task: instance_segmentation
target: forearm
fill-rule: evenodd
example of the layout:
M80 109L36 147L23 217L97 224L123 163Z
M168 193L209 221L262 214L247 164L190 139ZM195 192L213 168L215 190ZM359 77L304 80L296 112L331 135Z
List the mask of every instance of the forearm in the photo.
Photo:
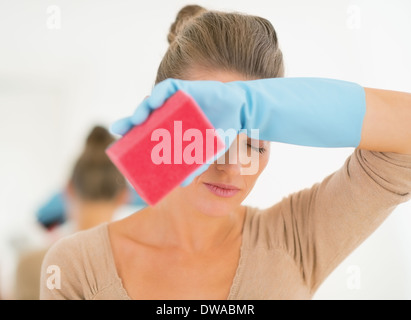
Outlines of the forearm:
M132 126L142 124L151 112L159 107L173 94L178 90L183 90L194 98L214 127L225 130L229 129L259 129L259 140L272 141L305 146L334 148L341 147L358 147L375 151L401 153L411 153L411 94L405 93L364 88L359 84L334 79L316 78L276 78L248 81L237 81L226 83L215 81L190 81L167 79L154 88L151 96L143 101L132 116L120 120L112 127L112 131L122 134L130 130Z
M411 154L411 93L365 88L366 100L366 111L363 124L360 144L359 148L375 151L400 153L405 154Z
M237 86L242 86L247 94L247 103L244 108L243 122L247 129L259 129L260 139L272 141L305 146L334 148L341 147L358 147L361 140L362 127L366 109L365 91L363 87L355 83L325 78L277 78L245 82L239 82Z
M357 147L373 151L411 154L411 93L365 88L357 84L338 80L315 78L285 78L258 81L248 83L250 93L257 92L250 108L257 106L261 114L257 112L257 116L248 117L254 121L246 121L253 126L260 129L262 139L308 146L327 147Z

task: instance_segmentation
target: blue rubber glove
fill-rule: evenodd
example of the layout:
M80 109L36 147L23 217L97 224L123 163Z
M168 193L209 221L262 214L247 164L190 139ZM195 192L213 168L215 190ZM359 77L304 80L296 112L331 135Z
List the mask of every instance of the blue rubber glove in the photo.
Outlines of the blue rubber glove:
M132 116L120 119L111 125L110 130L112 134L123 135L129 131L134 126L143 123L148 117L153 110L163 105L165 101L177 91L182 90L190 94L196 101L205 113L207 117L216 129L223 129L225 133L223 138L226 144L226 148L214 156L211 160L204 164L185 179L181 185L186 186L190 184L195 177L206 171L210 164L224 154L236 138L238 133L241 128L241 106L244 98L243 89L234 87L228 87L217 81L198 81L194 82L170 79L168 79L155 86L151 95L140 104Z
M66 200L65 196L63 192L60 192L55 194L44 204L37 210L36 215L37 221L46 228L50 228L53 226L62 224L67 220L66 213Z
M240 131L254 129L259 129L259 139L313 147L357 147L360 143L362 127L366 107L365 102L365 91L359 84L339 80L319 78L275 78L250 81L240 81L225 83L214 81L188 81L173 79L168 79L155 86L150 97L144 100L137 108L132 116L118 120L110 128L112 133L123 135L134 126L143 123L152 111L160 106L172 95L178 90L183 90L194 98L215 128L226 130L230 128ZM204 171L206 165L200 168Z

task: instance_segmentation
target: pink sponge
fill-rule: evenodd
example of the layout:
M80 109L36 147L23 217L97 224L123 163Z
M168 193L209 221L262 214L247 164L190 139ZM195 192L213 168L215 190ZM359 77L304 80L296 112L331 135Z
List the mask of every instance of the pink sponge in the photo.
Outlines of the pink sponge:
M146 121L142 124L133 128L120 139L111 145L106 151L111 160L144 200L150 205L154 205L170 192L174 188L179 185L192 173L204 163L212 158L220 151L224 149L224 143L219 137L208 119L192 97L180 90L167 100L164 105L152 112Z

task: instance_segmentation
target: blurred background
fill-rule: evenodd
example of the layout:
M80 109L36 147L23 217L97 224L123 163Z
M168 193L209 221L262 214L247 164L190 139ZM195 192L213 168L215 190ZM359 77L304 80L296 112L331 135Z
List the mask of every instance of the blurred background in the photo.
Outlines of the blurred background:
M352 81L368 87L411 92L411 2L407 0L309 0L209 0L205 1L161 0L140 1L130 0L12 0L0 0L0 138L1 142L0 181L0 298L14 299L16 295L15 275L19 258L23 252L45 247L72 229L65 224L51 230L40 225L36 216L40 208L54 195L65 187L90 132L95 125L107 127L118 118L129 115L143 98L150 93L159 63L168 46L166 39L169 27L180 8L187 4L198 4L210 9L235 11L258 15L269 19L276 29L285 60L287 77L326 77ZM317 292L315 299L411 299L411 203L405 203L397 208L385 224L340 265ZM298 147L273 142L270 164L244 203L265 208L280 200L288 194L310 186L341 167L353 149L327 149ZM130 214L141 208L136 202L129 201L117 208L113 219Z

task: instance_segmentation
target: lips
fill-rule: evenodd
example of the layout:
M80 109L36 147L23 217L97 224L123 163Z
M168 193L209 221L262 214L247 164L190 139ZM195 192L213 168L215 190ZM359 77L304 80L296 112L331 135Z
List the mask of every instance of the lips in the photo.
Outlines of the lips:
M240 189L234 186L218 183L204 183L204 185L208 188L210 192L217 196L227 198L232 197L240 191Z

